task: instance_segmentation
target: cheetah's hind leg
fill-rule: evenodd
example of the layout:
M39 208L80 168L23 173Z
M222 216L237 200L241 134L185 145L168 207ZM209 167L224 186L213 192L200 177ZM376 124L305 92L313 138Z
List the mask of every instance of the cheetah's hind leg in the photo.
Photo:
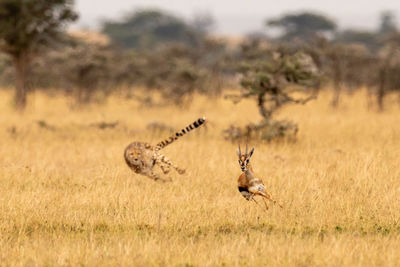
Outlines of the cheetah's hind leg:
M170 171L170 167L167 165L161 162L160 161L159 165L161 169L164 174L168 174Z
M157 158L158 164L159 162L161 169L165 168L165 167L166 164L168 167L168 171L170 166L171 167L175 169L178 173L179 174L183 174L187 171L184 169L180 168L169 160L164 155L157 153ZM163 166L164 165L164 167L161 167L161 166Z

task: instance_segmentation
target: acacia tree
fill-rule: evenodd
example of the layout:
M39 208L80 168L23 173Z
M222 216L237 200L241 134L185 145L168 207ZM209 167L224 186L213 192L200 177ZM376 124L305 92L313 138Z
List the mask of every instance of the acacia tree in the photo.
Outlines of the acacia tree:
M28 75L31 61L34 56L40 49L49 45L58 38L63 30L66 23L76 20L78 15L72 10L73 0L0 0L0 50L4 52L10 56L13 62L15 70L16 82L15 104L17 108L22 109L26 106L26 99L28 87Z
M244 128L240 128L233 126L225 131L227 138L234 140L236 139L260 137L264 140L270 140L283 137L294 138L298 130L297 125L289 121L279 121L274 118L275 114L284 106L292 104L304 104L316 97L314 93L307 88L317 87L318 77L318 70L311 57L305 53L299 52L292 53L283 49L260 48L256 46L251 49L246 49L251 51L250 58L246 59L240 70L243 76L240 82L242 87L241 94L228 96L236 102L246 98L252 98L256 100L260 115L262 116L262 120L256 124L248 124Z
M384 35L392 34L397 32L396 22L396 18L394 13L388 10L381 13L381 20L379 30L379 34Z
M295 38L299 38L305 41L311 41L316 34L332 33L336 30L336 25L334 21L327 17L323 15L314 13L306 12L301 13L287 14L281 17L269 20L268 20L266 24L271 27L277 27L283 29L283 34L280 38L285 41L290 41Z

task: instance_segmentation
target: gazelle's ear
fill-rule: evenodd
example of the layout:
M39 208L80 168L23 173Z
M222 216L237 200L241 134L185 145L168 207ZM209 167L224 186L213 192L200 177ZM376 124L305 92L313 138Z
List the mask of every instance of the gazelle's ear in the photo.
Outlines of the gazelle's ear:
M240 146L239 144L237 151L237 154L240 158L241 154L241 151Z
M250 150L249 155L249 157L251 157L254 151L254 147Z

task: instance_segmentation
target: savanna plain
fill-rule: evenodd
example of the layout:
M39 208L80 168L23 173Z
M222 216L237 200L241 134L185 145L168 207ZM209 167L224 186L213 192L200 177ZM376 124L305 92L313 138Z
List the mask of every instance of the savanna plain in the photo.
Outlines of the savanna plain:
M266 143L250 140L249 145L256 147L251 163L257 175L262 178L268 190L284 207L270 205L269 211L243 199L235 184L240 172L235 151L238 145L222 138L222 130L233 124L242 125L260 120L255 103L248 99L235 105L222 97L213 99L197 96L186 107L164 106L146 107L139 102L116 94L103 103L93 104L80 108L71 108L70 100L57 94L52 96L37 92L30 95L28 108L23 114L13 111L11 90L3 89L0 93L0 266L9 266L284 266L400 266L400 110L397 96L388 96L385 112L377 112L363 92L343 97L339 109L330 108L331 94L322 92L317 99L304 105L288 107L280 112L279 118L288 118L299 124L297 142L278 142ZM147 123L159 121L178 130L204 114L208 120L207 125L183 137L163 150L163 154L188 172L182 176L171 171L172 182L160 183L132 173L123 160L123 150L131 141L147 141L154 144L170 135L168 131L155 132L146 128ZM113 127L98 127L100 122L119 122Z

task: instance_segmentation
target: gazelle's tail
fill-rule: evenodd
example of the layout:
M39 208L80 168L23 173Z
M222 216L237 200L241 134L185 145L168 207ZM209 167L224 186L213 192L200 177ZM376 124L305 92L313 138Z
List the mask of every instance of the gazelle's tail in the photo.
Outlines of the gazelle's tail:
M177 132L173 135L166 139L158 143L155 148L156 151L160 150L166 146L172 143L180 137L189 132L197 128L203 124L204 124L206 118L204 117L201 118L200 118L186 127Z

